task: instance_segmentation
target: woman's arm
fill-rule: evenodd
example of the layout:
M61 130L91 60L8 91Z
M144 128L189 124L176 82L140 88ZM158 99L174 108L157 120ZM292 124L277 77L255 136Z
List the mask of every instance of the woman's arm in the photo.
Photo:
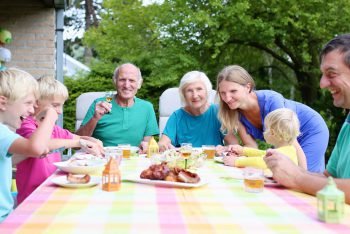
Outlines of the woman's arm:
M258 145L255 140L251 135L247 133L246 128L241 124L239 124L238 131L238 133L242 141L243 146L254 148L258 148Z
M164 134L162 134L161 138L158 143L160 152L162 152L168 149L175 148L171 143L171 141L169 137Z

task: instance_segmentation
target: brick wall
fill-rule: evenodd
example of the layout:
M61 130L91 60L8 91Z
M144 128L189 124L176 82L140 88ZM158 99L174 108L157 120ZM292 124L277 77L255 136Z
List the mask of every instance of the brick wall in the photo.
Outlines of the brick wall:
M12 33L13 42L5 46L12 52L12 60L5 66L10 67L14 66L27 71L37 78L43 75L55 75L55 9L46 7L40 0L0 0L0 27L7 29Z

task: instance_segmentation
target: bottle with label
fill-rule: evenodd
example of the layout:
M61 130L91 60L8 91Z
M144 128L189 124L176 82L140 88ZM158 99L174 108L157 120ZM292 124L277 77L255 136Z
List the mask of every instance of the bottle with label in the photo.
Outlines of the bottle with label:
M148 157L149 159L152 155L160 153L159 152L159 147L156 141L153 136L152 136L148 144L147 158Z

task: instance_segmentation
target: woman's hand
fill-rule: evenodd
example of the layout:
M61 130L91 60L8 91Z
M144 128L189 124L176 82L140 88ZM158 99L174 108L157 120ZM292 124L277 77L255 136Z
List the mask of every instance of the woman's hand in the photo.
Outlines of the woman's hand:
M139 152L140 154L144 154L148 152L148 144L150 144L146 141L142 141L139 146Z

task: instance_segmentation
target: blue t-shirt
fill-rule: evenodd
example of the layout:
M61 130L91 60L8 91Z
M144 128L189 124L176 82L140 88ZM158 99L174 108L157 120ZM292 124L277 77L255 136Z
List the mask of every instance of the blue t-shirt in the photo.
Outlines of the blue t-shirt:
M224 137L220 130L221 124L218 119L217 115L218 111L218 107L216 105L212 104L207 111L202 114L198 116L194 116L188 113L182 108L179 109L172 113L167 122L163 133L170 138L171 142L175 147L179 147L183 143L192 143L193 147L200 147L203 145L223 145L223 141Z
M262 126L264 126L264 120L267 114L274 110L281 108L289 108L297 114L300 124L300 135L297 139L307 158L308 170L314 172L323 172L325 167L324 156L328 144L329 136L329 131L326 124L321 115L311 108L304 104L284 98L281 94L271 90L259 90L255 91L260 109L260 115L262 122ZM264 141L263 134L264 129L259 129L254 126L241 114L240 120L245 127L247 131L254 139L258 139Z
M0 123L0 176L1 180L0 185L0 223L6 218L13 209L14 201L11 193L12 175L12 162L11 157L12 155L8 153L9 148L16 139L20 137L19 135L12 131L4 124Z
M123 144L127 143L138 147L145 136L150 136L159 134L159 131L155 113L152 105L150 102L134 97L134 105L127 107L122 107L117 104L115 100L111 101L112 109L111 113L106 114L98 121L93 133L92 136L102 141L104 146L116 146L119 144ZM82 123L84 125L93 117L96 103L105 100L104 98L98 98L90 106Z
M327 165L327 170L333 177L340 178L350 178L350 114L348 114L347 118L341 129L341 130L338 136L337 141Z

